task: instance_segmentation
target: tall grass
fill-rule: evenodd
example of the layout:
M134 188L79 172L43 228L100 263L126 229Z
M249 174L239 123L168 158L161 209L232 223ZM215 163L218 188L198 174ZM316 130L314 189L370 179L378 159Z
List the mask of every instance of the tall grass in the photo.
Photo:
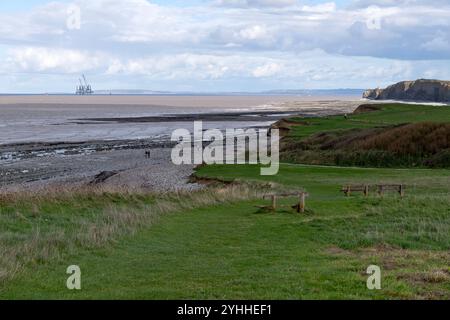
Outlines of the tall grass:
M261 196L262 188L240 184L233 184L226 187L209 188L192 193L184 192L161 194L147 193L143 191L124 189L107 189L96 187L81 187L50 189L37 192L14 192L0 194L0 284L12 279L25 267L48 262L49 260L60 259L63 255L71 253L80 248L97 248L107 245L124 236L133 234L141 229L152 225L163 215L174 212L182 212L196 208L255 198Z

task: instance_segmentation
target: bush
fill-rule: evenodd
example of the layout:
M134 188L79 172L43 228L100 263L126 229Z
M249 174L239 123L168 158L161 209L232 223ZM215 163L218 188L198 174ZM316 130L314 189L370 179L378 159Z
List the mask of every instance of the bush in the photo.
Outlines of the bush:
M366 150L368 151L344 152L346 151L337 152L335 156L335 164L341 166L350 166L373 167L413 167L422 166L422 162L420 158L415 156L407 155L399 156L393 153L387 151L379 150Z
M450 168L450 149L446 149L438 153L430 158L425 160L423 165L429 167L434 168Z
M340 132L325 132L317 134L302 140L286 139L282 147L281 157L283 161L298 163L349 166L376 167L419 167L450 168L450 123L438 123L424 122L384 128L354 129Z

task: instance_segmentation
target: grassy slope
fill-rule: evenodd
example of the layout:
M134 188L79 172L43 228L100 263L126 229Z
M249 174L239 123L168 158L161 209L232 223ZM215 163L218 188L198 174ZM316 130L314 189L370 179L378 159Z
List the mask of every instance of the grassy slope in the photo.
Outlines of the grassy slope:
M286 162L294 163L349 166L377 167L382 168L408 168L415 167L446 168L450 167L450 147L447 137L450 128L442 123L450 123L450 107L446 106L439 107L433 106L394 104L373 105L381 110L349 115L347 119L343 116L335 116L324 118L296 118L289 122L290 131L282 142L281 159ZM401 142L397 135L402 137ZM440 137L438 142L436 136Z
M294 126L290 135L298 138L306 137L319 132L360 128L381 127L391 125L429 121L434 122L450 122L450 108L446 106L439 107L435 106L400 104L386 104L382 106L382 110L353 115L346 121L343 116L334 116L326 118L315 118L307 119L308 125ZM298 117L290 120L303 122L306 120Z
M450 170L407 170L344 168L291 165L282 165L279 176L261 178L257 167L210 166L199 169L199 177L213 177L225 179L259 180L276 182L283 189L305 189L311 193L308 203L308 213L303 216L280 210L275 215L259 213L253 206L263 201L237 201L233 204L204 205L198 209L185 209L176 214L162 217L157 224L112 244L96 248L74 250L50 261L38 261L0 290L0 298L291 298L450 298L450 255ZM341 184L364 181L370 183L386 182L404 183L408 185L407 198L400 201L395 194L382 199L372 195L368 200L358 195L346 199L338 190ZM433 117L442 121L442 116L420 111L416 106L394 106L384 117L374 113L357 116L362 125L377 125L391 121L395 123ZM73 293L65 289L65 270L69 264L79 264L83 271L83 291ZM374 292L366 289L364 272L369 264L379 264L383 271L383 290ZM343 119L313 120L322 123L317 127L307 126L300 129L320 131L341 128ZM71 214L92 214L89 208L72 204ZM19 230L22 222L19 218L8 226L7 230ZM299 132L299 135L307 135L313 132ZM291 198L283 204L293 204Z

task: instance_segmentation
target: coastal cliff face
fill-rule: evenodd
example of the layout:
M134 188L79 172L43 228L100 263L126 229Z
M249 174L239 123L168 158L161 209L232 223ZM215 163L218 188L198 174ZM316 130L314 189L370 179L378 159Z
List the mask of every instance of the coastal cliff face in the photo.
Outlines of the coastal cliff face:
M401 82L390 86L385 89L375 89L364 91L363 98L375 100L398 100L430 102L437 102L450 103L450 81L431 80L421 79L421 80Z

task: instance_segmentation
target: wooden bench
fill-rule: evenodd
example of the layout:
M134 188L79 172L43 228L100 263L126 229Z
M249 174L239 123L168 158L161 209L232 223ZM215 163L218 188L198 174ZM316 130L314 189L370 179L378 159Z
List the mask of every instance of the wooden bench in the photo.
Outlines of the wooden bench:
M395 191L399 193L400 197L404 198L403 197L405 196L405 186L402 184L387 184L385 185L377 185L378 190L378 194L381 196L383 196L385 191Z
M276 211L277 205L277 199L280 198L294 197L295 196L299 198L299 202L291 207L291 208L296 210L297 213L304 213L306 209L306 199L309 195L309 193L305 192L297 192L293 193L273 194L264 195L263 200L267 199L271 199L271 205L269 206L258 206L258 208L265 209L267 209L271 211Z
M372 187L377 189L380 196L383 196L386 191L395 191L399 193L402 198L405 196L405 186L402 184L379 184ZM364 196L368 197L371 187L370 185L346 185L342 187L341 192L345 192L343 193L348 197L350 196L352 192L363 192Z
M350 196L352 192L363 192L365 197L369 196L370 185L347 185L342 187L341 192L345 192L343 193L348 197Z

